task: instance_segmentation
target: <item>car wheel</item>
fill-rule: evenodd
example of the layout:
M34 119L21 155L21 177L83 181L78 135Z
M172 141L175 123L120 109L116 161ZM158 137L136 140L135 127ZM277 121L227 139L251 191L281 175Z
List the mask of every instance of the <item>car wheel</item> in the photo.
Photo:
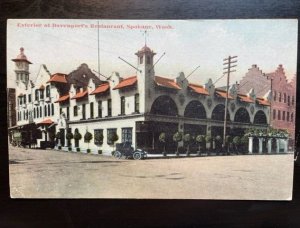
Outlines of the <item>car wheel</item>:
M122 155L121 152L117 151L114 153L114 155L115 157L119 159L120 159Z
M133 155L133 159L135 160L139 160L143 157L142 156L140 152L135 152Z

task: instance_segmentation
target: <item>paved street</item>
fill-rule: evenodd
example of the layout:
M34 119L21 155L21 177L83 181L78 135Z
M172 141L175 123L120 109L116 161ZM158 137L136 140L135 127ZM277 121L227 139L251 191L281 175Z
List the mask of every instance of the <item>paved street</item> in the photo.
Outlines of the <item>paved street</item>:
M289 199L292 187L293 159L293 154L271 155L214 156L208 157L203 157L160 159L149 159L140 161L117 159L106 156L48 150L39 150L10 147L10 175L11 197L16 198L175 198L198 199L270 199L274 200Z

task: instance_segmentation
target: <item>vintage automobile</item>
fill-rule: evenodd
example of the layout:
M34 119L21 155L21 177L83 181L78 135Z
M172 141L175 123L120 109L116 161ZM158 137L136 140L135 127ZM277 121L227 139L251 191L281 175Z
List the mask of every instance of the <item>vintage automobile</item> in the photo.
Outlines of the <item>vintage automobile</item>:
M116 146L116 150L111 153L115 156L114 157L121 159L119 158L123 157L128 158L133 158L134 160L138 160L143 159L147 157L147 152L143 151L144 150L138 149L134 150L130 142L125 142L121 143L117 143Z

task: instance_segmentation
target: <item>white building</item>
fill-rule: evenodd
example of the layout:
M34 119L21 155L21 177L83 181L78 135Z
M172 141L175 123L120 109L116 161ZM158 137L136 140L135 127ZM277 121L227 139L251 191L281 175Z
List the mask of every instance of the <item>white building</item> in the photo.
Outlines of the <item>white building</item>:
M216 88L210 79L203 85L189 83L182 71L176 78L156 76L153 64L154 53L149 47L145 46L136 53L137 59L137 70L135 75L129 76L122 76L115 71L108 81L102 81L92 73L86 64L82 64L78 69L68 74L56 73L51 75L43 64L34 84L29 81L29 63L21 48L21 53L15 60L16 64L17 100L17 130L22 126L33 124L38 129L31 132L39 132L37 139L37 146L52 144L61 145L64 150L70 146L74 152L78 147L83 153L89 147L94 154L101 150L105 155L110 155L113 149L113 145L108 136L114 132L119 136L118 142L130 141L135 148L143 148L149 151L162 150L158 139L161 132L167 133L167 151L174 151L175 144L172 139L173 134L178 131L195 135L199 134L217 136L222 136L223 130L226 91ZM264 129L269 125L269 105L270 95L269 91L264 97L256 97L255 92L252 88L248 94L238 94L236 85L232 85L229 91L228 120L228 134L235 135L242 135L245 129L253 126ZM94 136L96 132L103 134L103 142L99 142L93 138L89 143L84 142L84 134L89 131ZM82 140L66 139L67 132L79 132L82 136ZM61 140L54 140L55 132L61 132ZM35 139L35 134L30 137Z

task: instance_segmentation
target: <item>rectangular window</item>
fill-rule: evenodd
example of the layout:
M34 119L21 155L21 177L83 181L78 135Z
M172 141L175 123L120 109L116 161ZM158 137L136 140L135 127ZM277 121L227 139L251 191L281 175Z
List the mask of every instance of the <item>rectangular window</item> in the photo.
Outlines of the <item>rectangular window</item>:
M122 128L122 142L127 142L132 143L132 128Z
M50 86L48 86L50 85L46 86L46 97L50 97Z
M69 107L66 108L67 114L67 119L69 119Z
M44 90L40 90L40 99L44 99Z
M287 99L288 103L288 106L290 106L290 96L288 94L288 101Z
M290 114L291 113L287 112L287 121L290 121Z
M92 101L90 104L90 118L94 118L94 104Z
M28 97L28 102L31 103L31 94L29 94Z
M285 111L283 111L282 116L282 120L285 121Z
M112 109L111 104L112 106L111 99L108 99L107 102L107 110L108 108L107 112L107 116L111 116L112 114Z
M278 120L281 120L281 112L282 111L278 110Z
M276 97L277 93L278 92L274 91L274 101L276 101Z
M281 102L281 92L279 92L279 102Z
M62 108L60 108L60 116L62 113Z
M94 132L94 144L99 146L103 144L103 129L95 129Z
M24 95L24 104L26 104L26 95Z
M98 118L102 118L102 101L98 101Z
M74 117L78 116L78 108L79 107L75 106L73 108L73 113Z
M121 115L125 115L125 98L123 95L121 98Z
M82 119L86 119L86 106L84 103L82 106Z
M135 94L135 113L139 113L139 94Z
M277 119L276 118L276 110L274 108L273 113L273 120Z
M291 115L291 122L294 122L294 116L292 112Z
M117 129L115 128L113 129L107 129L107 144L109 145L111 145L115 142L112 141L113 135L117 135Z
M21 96L19 98L19 104L22 105L23 100Z
M294 106L294 101L295 103L294 99L294 96L292 96L292 106Z
M284 103L286 103L286 93L284 93Z

